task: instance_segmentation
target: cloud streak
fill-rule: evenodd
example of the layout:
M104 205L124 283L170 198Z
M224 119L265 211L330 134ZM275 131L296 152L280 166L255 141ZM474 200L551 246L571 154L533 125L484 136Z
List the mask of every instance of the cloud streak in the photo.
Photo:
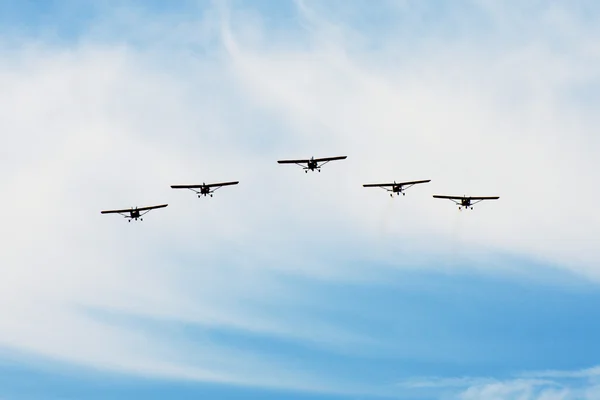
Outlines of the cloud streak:
M413 379L399 383L399 387L417 392L429 390L435 392L441 398L466 400L473 399L491 400L500 399L545 400L593 399L598 394L597 367L574 371L530 371L511 378L502 379L478 377L438 378L434 377L418 379Z
M597 166L588 149L598 147L591 130L596 117L576 107L568 93L585 81L592 85L598 81L590 39L569 41L569 57L563 57L539 31L558 22L545 17L558 10L545 10L540 21L532 21L541 29L524 31L519 41L494 42L520 24L516 17L498 12L494 17L502 19L492 37L428 43L426 50L419 52L399 46L391 52L391 41L419 39L390 34L380 38L384 51L358 51L347 46L358 32L338 24L336 34L330 34L330 25L317 18L304 2L299 2L310 21L311 46L307 48L292 46L287 50L267 40L244 50L226 30L223 38L241 83L255 99L290 121L290 129L303 133L301 146L340 149L352 155L355 161L347 167L356 182L376 176L396 174L433 177L432 190L455 194L486 193L502 195L502 206L492 205L494 216L483 219L469 218L462 230L472 232L468 243L505 252L520 253L563 265L592 276L597 254L589 238L597 236L598 221L586 211L593 208L594 188L583 183L591 180ZM423 201L418 217L401 228L413 237L420 235L440 235L447 244L454 218L442 204ZM364 227L373 214L353 212L347 208L365 210L368 194L355 191L345 205L346 213ZM562 40L585 37L582 29L569 25L574 31L563 29ZM577 208L566 198L577 198ZM514 235L515 224L519 224L519 235Z

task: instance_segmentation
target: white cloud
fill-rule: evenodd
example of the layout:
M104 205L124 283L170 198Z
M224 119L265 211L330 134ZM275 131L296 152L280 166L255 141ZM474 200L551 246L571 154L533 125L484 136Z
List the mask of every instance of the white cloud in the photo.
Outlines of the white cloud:
M2 110L3 131L11 147L2 167L11 171L2 199L3 221L2 241L7 244L0 261L7 269L1 283L0 303L7 312L0 320L2 345L48 357L91 366L151 375L273 386L299 387L315 385L314 380L302 378L303 373L290 367L279 373L270 369L282 362L267 354L255 355L250 349L237 351L202 340L202 332L212 327L305 340L316 345L343 348L348 343L365 343L364 339L311 317L287 319L281 309L298 294L254 267L255 262L273 262L250 248L244 255L237 250L253 235L252 221L240 217L250 209L236 209L240 194L252 193L251 188L219 192L220 203L205 203L186 193L171 193L169 185L176 182L244 177L244 163L227 164L244 156L237 147L219 145L220 137L210 132L204 137L193 131L198 128L219 130L219 103L202 110L203 97L189 105L183 88L186 83L145 68L132 49L100 50L83 46L79 50L26 54L11 62L3 71L4 102L12 105ZM157 320L167 325L171 322L198 324L199 332L192 342L180 333L168 338L142 326L130 326L113 319L98 320L93 309ZM143 224L124 224L120 217L99 215L101 209L151 204L167 201L172 207L149 214ZM201 80L207 91L216 70ZM252 257L250 265L243 261L248 254ZM191 361L188 354L196 355L200 361Z
M469 400L473 399L484 400L543 400L566 400L569 394L567 390L560 390L547 386L552 386L552 382L528 380L516 380L508 382L504 382L490 383L477 386L473 386L464 391L459 397L462 400ZM539 390L540 386L544 389Z
M303 137L296 147L351 154L346 169L348 176L346 192L349 199L340 205L349 218L363 228L375 219L374 210L383 208L374 198L376 194L354 188L365 180L433 178L432 184L411 194L420 199L418 206L403 204L413 217L393 231L395 237L442 237L442 242L428 247L429 251L439 251L463 234L461 248L468 252L476 245L498 251L521 254L560 264L596 277L594 267L598 260L593 238L599 236L600 222L592 212L597 189L585 183L594 181L598 164L594 155L599 144L594 133L597 118L592 111L579 107L573 92L583 82L598 85L597 54L589 51L594 39L564 27L559 36L568 42L568 56L537 36L536 31L525 31L519 42L511 41L488 48L482 39L427 43L426 51L388 52L395 42L419 38L387 36L381 37L383 52L346 50L346 36L338 32L329 36L329 25L313 17L311 46L305 49L292 46L287 50L266 40L253 47L243 46L225 29L225 41L241 86L246 87L249 96L289 121L289 129ZM430 199L431 192L446 192L454 194L499 194L501 202L481 205L477 212L458 218L449 205ZM496 41L518 24L506 16L494 37ZM546 26L546 21L531 21L532 26ZM358 32L349 30L347 37L353 38Z
M328 389L319 379L285 367L287 360L246 349L238 351L211 343L208 333L191 342L182 335L167 337L152 329L95 318L90 309L170 322L193 323L202 329L218 328L275 336L344 352L387 347L310 313L320 307L287 274L319 279L365 281L381 273L323 261L322 256L338 252L353 257L394 260L401 254L404 263L444 256L448 263L471 258L484 263L488 251L536 257L597 278L599 220L592 211L599 191L593 184L598 166L597 116L572 94L583 84L597 84L598 36L558 18L570 46L567 56L532 35L489 49L484 41L430 41L421 52L408 52L398 41L415 39L386 32L375 51L360 47L362 33L323 18L306 3L303 24L307 31L274 38L249 11L231 13L231 19L217 28L212 11L173 30L173 19L155 19L141 35L142 46L101 44L112 24L106 20L91 29L91 36L69 46L29 43L0 52L0 130L4 142L0 162L4 171L0 265L6 266L0 285L0 306L9 311L0 317L0 345L75 363L145 374L273 386ZM297 170L276 165L276 158L347 153L348 160L328 165L321 174L306 175ZM169 184L239 178L239 187L224 189L211 203L195 199L192 194L170 191ZM433 192L499 194L502 200L459 215L452 205L430 199ZM431 185L411 189L406 198L391 201L384 193L360 188L365 181L433 178ZM100 209L157 203L170 202L169 208L152 212L142 224L128 224L114 216L100 216ZM498 40L514 27L513 18L500 15ZM212 47L219 28L224 47ZM163 38L155 48L145 40Z
M456 377L428 377L403 381L398 383L398 387L404 390L411 390L415 393L426 391L437 394L441 398L446 399L469 400L473 399L486 400L591 400L596 398L598 393L598 367L586 369L569 371L532 371L521 373L516 376L502 379L487 377L474 377L470 376Z

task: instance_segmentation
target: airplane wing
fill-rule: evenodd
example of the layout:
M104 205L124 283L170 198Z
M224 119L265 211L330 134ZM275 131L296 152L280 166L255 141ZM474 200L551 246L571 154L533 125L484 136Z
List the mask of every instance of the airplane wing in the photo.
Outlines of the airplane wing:
M314 161L321 162L325 162L337 160L342 160L347 158L347 156L338 156L336 157L332 157L320 158L314 159Z
M101 214L121 213L129 212L133 209L129 208L131 209L112 210L109 210L101 211Z
M278 163L281 164L296 164L307 163L311 160L307 159L299 159L295 160L278 160Z
M363 187L382 187L401 186L414 185L416 184L427 183L431 181L432 180L421 180L417 181L409 181L393 183L389 183L371 184L364 184Z
M238 181L234 181L230 182L226 182L207 184L206 187L219 187L232 185L236 185L240 182Z
M236 181L232 182L226 182L209 184L203 185L204 184L192 185L172 185L171 188L176 189L198 189L204 187L218 187L231 185L235 185L239 183L239 181Z
M396 185L404 186L405 185L412 185L426 183L430 182L432 180L420 180L416 181L409 181L396 183Z
M363 187L388 187L396 185L393 183L382 183L380 184L363 184Z
M500 198L498 196L478 197L471 197L473 196L469 197L472 200L495 200Z
M203 187L203 185L171 185L171 188L176 189L190 189L199 188Z
M167 207L169 205L167 204L164 204L160 205L152 206L137 208L138 211L147 211L155 209Z
M451 196L433 195L434 198L438 198L456 200L466 199L477 200L495 200L500 198L498 196L480 197L482 196L477 197L469 196Z

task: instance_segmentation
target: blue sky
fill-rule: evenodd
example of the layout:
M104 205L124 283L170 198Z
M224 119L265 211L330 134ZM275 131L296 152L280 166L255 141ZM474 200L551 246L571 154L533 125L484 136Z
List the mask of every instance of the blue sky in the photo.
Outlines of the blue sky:
M600 219L596 214L599 138L597 108L600 98L587 89L600 85L600 31L594 22L599 11L595 2L462 2L380 1L297 1L289 2L200 1L0 2L0 130L5 146L0 152L0 165L5 172L2 239L6 246L0 257L5 272L0 289L0 399L143 398L452 399L595 399L600 395L598 333ZM349 159L327 165L320 174L305 174L295 167L276 165L277 158L347 154ZM224 189L208 201L168 188L171 184L238 179L241 185ZM164 202L170 207L150 213L143 223L128 224L99 210ZM384 191L361 188L363 182L432 179L430 184L412 187L402 198L390 199ZM431 194L501 195L499 202L483 203L466 213Z
M471 376L502 380L516 379L529 371L572 370L594 365L599 355L594 344L600 329L598 324L588 322L597 320L598 294L591 285L574 282L572 288L558 288L554 285L518 281L494 276L440 276L436 274L411 273L396 275L398 283L373 287L326 285L320 288L311 287L312 292L335 303L343 302L349 308L327 318L361 331L366 331L379 342L389 344L394 348L375 354L347 351L342 354L279 340L216 330L210 335L234 348L250 347L264 354L277 353L287 359L336 376L372 384L379 392L384 388L387 396L395 393L400 398L432 398L431 390L406 387L406 382L416 378L434 380L428 376L435 375L436 379ZM7 398L127 398L133 396L157 398L167 395L179 398L191 398L202 395L236 399L249 397L268 398L376 398L365 394L344 396L200 383L144 378L99 371L13 355L5 359L2 366L2 395Z

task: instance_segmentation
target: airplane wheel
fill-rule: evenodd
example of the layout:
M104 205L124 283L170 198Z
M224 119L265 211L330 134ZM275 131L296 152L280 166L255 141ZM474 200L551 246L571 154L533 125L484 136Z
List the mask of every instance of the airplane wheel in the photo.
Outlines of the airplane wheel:
M403 194L404 197L405 195L405 193L401 193Z

